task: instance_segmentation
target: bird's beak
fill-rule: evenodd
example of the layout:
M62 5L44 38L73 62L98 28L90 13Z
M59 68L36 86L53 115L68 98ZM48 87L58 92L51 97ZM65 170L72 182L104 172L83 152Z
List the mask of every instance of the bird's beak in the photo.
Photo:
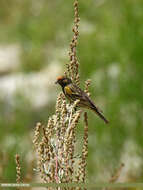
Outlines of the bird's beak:
M55 84L58 84L58 81L56 81Z

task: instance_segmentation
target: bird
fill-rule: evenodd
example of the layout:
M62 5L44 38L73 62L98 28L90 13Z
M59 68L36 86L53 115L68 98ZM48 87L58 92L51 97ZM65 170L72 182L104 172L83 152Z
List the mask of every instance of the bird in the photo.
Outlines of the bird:
M89 109L93 111L107 124L110 122L104 117L104 116L99 109L94 103L91 99L86 92L85 92L79 87L75 84L73 83L71 79L65 76L59 76L56 81L55 83L60 85L62 88L62 90L65 96L70 102L75 102L73 101L79 100L79 101L77 105L77 107L85 108Z

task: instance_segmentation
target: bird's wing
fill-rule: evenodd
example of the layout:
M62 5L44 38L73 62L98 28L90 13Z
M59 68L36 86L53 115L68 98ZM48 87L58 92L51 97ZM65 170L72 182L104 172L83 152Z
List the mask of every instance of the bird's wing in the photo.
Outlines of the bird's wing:
M80 105L83 106L92 108L96 108L99 112L100 111L91 99L87 94L88 93L86 93L81 89L75 85L74 86L73 84L71 89L73 93L71 94L74 96L78 99L80 99Z
M82 96L81 89L76 86L72 84L65 86L64 89L65 95L70 96L73 100L80 99Z
M92 102L86 93L77 86L73 84L71 84L69 85L64 88L65 94L69 97L74 101L78 99L80 100L80 103L79 104L83 106L91 106Z
M73 84L71 84L67 86L64 89L65 94L71 101L71 98L74 102L76 100L80 100L80 102L78 104L78 106L83 107L85 107L94 111L99 117L105 121L105 123L108 123L108 121L102 114L99 109L90 98L85 92L75 85Z

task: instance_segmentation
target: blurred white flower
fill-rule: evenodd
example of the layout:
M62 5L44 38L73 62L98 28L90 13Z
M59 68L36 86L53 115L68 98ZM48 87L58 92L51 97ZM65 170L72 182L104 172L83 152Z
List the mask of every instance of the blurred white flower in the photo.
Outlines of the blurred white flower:
M25 97L29 100L34 107L38 107L43 106L56 97L55 89L57 89L57 87L54 83L55 80L56 82L56 77L57 77L61 69L61 68L57 62L52 62L51 64L47 66L48 67L43 70L39 72L34 72L26 74L24 73L18 73L7 75L3 77L0 78L0 90L1 92L0 97L11 104L11 103L14 104L14 98L17 92L19 92Z
M90 34L96 30L96 26L89 22L90 21L82 20L80 24L80 33L83 34Z
M118 78L118 77L120 73L120 68L118 63L114 63L110 64L110 65L108 69L108 75L113 79Z
M119 178L120 183L121 182L128 181L128 178L131 176L137 177L137 175L141 176L140 175L142 171L141 170L142 161L141 156L140 158L138 154L139 150L139 149L137 145L133 140L129 139L125 141L125 143L123 152L121 156L121 162L125 164L125 166L122 173Z
M13 44L11 45L0 45L0 73L4 73L12 71L17 69L20 64L20 59L21 49L19 45Z

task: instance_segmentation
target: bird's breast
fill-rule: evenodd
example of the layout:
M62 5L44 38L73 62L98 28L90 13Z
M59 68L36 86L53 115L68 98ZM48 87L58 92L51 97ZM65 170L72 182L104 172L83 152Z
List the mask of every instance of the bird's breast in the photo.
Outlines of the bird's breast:
M70 95L72 94L72 91L70 87L69 86L65 86L64 89L65 94Z

